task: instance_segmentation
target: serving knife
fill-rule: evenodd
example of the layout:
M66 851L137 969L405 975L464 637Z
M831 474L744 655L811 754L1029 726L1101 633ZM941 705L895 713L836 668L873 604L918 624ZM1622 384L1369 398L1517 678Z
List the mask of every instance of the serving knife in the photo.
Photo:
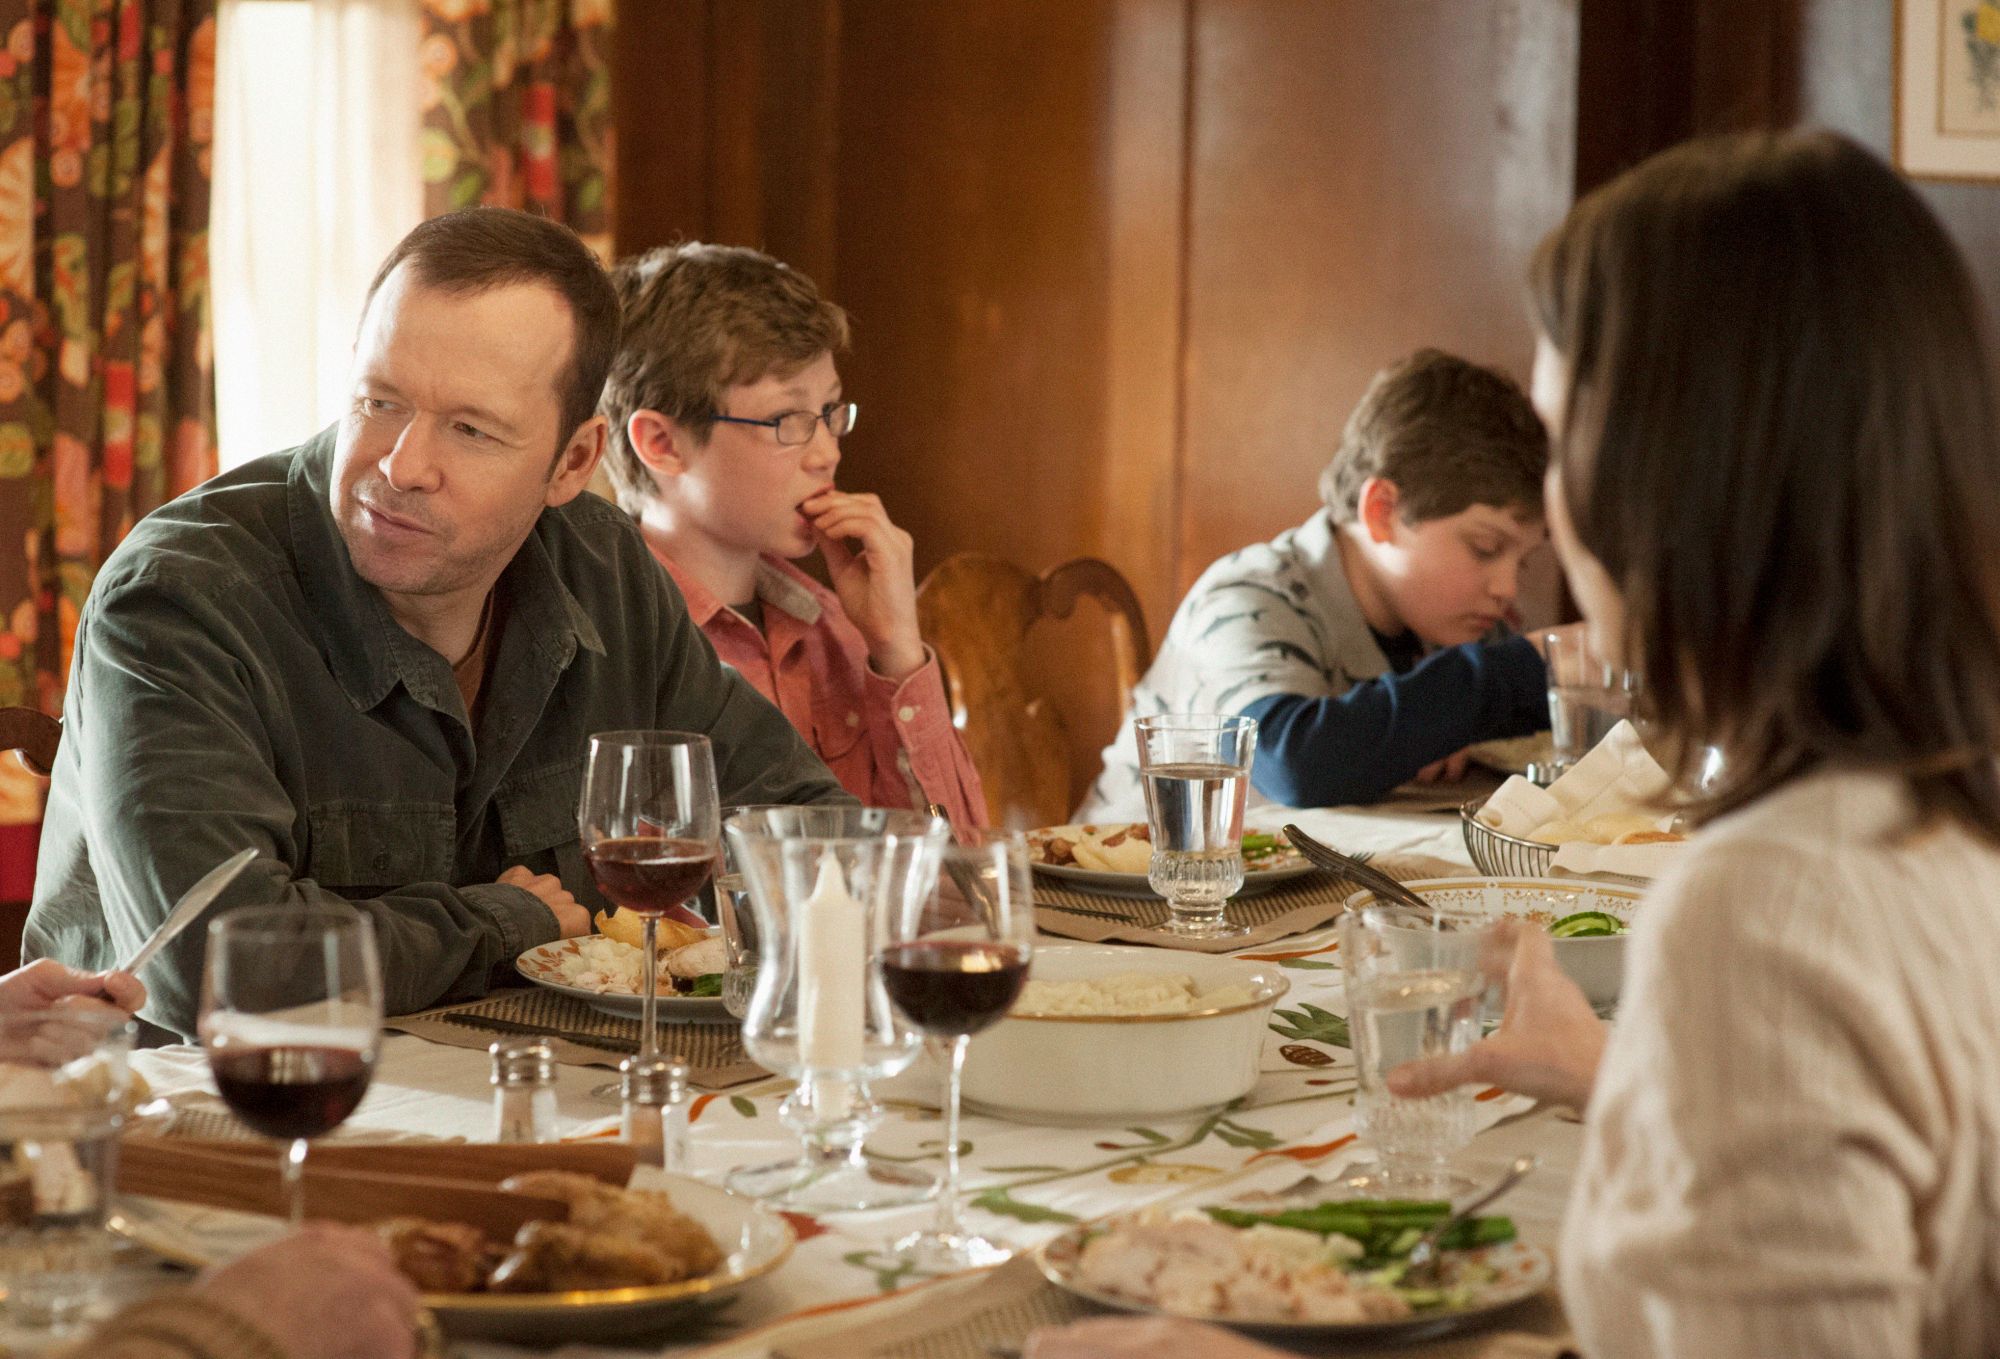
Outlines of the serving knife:
M113 969L134 975L215 900L220 894L256 856L255 848L246 848L212 869L186 891L166 918L130 957Z

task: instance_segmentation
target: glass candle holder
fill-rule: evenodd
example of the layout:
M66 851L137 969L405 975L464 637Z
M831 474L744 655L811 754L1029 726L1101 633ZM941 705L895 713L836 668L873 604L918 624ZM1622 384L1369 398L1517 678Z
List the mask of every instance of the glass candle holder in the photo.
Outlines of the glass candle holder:
M926 900L933 891L949 826L943 819L912 812L854 808L788 807L739 811L724 828L743 874L758 939L759 963L744 1022L745 1049L761 1065L797 1080L797 1087L780 1108L780 1118L800 1137L801 1155L795 1160L737 1170L727 1181L729 1187L784 1206L810 1212L878 1208L921 1201L936 1191L935 1173L868 1157L862 1148L879 1115L866 1084L906 1069L919 1053L922 1035L890 1004L878 961L889 923Z

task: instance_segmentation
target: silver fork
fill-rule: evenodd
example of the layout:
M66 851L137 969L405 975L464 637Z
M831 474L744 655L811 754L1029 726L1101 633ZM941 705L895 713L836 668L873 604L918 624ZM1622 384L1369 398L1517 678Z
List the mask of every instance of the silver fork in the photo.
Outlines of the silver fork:
M1401 1283L1408 1286L1428 1287L1440 1282L1439 1242L1452 1227L1468 1219L1504 1195L1537 1167L1537 1157L1525 1155L1516 1159L1495 1184L1426 1232L1410 1251Z

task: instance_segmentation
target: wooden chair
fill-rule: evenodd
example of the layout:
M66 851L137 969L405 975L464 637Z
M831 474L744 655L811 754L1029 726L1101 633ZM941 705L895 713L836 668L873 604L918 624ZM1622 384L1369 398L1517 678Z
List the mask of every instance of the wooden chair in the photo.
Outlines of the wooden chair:
M61 722L38 709L27 707L0 707L0 751L14 750L30 771L46 778L51 768L58 749L61 733Z
M1097 775L1101 750L1115 732L1130 694L1151 658L1147 627L1135 594L1120 572L1101 559L1074 559L1037 576L997 556L969 552L948 558L929 573L917 591L920 627L941 661L953 717L981 774L991 822L1021 828L1064 823ZM1097 606L1078 616L1077 605L1087 597ZM1085 630L1099 611L1104 624Z

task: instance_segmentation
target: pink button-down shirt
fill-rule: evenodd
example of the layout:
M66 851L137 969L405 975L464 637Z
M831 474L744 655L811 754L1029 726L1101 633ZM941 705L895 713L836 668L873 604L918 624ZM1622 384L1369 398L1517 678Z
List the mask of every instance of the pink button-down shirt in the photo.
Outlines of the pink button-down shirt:
M891 681L870 668L865 641L841 608L836 594L787 562L768 554L760 559L756 587L766 629L761 632L656 548L655 553L685 597L692 616L721 657L785 714L844 787L869 806L922 808L935 801L957 828L983 827L987 820L979 775L951 720L939 664L927 646L925 664L900 681Z

